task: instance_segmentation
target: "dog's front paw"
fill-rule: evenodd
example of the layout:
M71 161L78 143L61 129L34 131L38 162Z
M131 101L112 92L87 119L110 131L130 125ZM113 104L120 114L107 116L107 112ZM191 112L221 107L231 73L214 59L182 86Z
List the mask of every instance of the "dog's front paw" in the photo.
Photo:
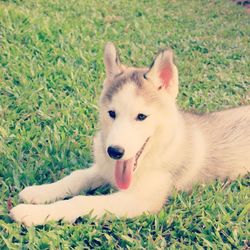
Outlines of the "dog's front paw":
M26 203L38 204L42 204L52 202L56 200L57 198L57 192L56 188L54 188L49 184L44 184L46 185L31 186L27 187L19 193L19 198Z
M45 224L50 221L57 221L62 219L66 222L68 222L73 223L80 215L81 217L81 212L77 211L77 207L73 204L67 200L63 201L61 201L54 203L46 205L21 204L15 207L10 211L10 215L14 220L23 224L27 226L37 225L41 225Z
M49 214L48 207L45 205L40 205L24 204L20 204L15 207L10 211L10 215L14 220L27 226L37 225L41 225L46 223L48 216L49 218Z

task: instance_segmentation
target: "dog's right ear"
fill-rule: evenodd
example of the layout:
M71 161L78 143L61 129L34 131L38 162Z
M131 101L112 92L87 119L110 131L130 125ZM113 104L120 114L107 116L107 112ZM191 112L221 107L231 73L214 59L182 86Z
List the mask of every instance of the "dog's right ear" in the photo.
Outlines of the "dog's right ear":
M104 62L106 71L106 75L107 79L111 79L115 77L117 75L121 73L121 66L118 54L117 53L114 44L110 42L108 42L105 47L104 54Z

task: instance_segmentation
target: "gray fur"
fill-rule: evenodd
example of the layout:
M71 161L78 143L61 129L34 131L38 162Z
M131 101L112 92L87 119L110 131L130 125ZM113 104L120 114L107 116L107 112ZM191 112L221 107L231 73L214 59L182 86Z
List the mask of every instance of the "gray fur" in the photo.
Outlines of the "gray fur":
M143 79L144 71L138 70L133 70L133 71L126 73L121 74L112 79L110 83L107 84L108 86L104 93L103 98L109 100L107 101L111 101L113 96L119 91L120 91L125 84L133 82L138 88L141 88L143 84Z

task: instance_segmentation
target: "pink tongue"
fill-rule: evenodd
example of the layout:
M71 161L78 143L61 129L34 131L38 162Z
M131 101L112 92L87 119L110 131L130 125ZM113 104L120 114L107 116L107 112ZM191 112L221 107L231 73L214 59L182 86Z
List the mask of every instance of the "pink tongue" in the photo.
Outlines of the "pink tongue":
M135 157L132 158L124 161L120 160L116 161L115 170L115 177L116 185L121 189L127 189L130 185L132 178L133 169L134 167Z

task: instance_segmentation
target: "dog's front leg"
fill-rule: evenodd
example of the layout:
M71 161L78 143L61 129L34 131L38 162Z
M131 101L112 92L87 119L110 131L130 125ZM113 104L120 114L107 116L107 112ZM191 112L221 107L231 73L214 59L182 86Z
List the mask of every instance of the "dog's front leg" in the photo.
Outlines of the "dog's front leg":
M82 190L93 189L105 183L104 181L98 173L98 169L96 165L94 165L87 169L77 170L73 172L69 175L58 181L54 183L41 185L36 185L27 187L22 191L19 194L20 199L27 203L40 204L53 202L57 200L76 195Z
M43 205L20 204L11 210L11 216L17 221L29 226L33 224L35 225L44 224L48 221L56 221L62 219L68 222L74 222L78 217L86 215L91 212L93 216L102 217L106 212L110 212L117 216L135 217L140 215L144 212L156 213L161 208L172 189L172 181L170 177L166 176L160 172L161 173L155 174L151 173L147 178L143 178L132 188L126 191L121 191L110 195L90 196L77 196L68 200L59 201L51 204Z
M158 211L161 207L165 199L162 199L156 203L150 197L142 196L138 194L129 192L119 192L110 195L92 196L77 196L71 199L56 202L51 204L43 205L21 204L12 209L10 213L13 219L26 225L27 226L44 224L49 221L57 221L62 219L67 222L74 222L78 217L86 215L90 213L94 216L100 217L107 212L110 212L117 216L134 217L140 215L144 212L150 212L152 213Z

